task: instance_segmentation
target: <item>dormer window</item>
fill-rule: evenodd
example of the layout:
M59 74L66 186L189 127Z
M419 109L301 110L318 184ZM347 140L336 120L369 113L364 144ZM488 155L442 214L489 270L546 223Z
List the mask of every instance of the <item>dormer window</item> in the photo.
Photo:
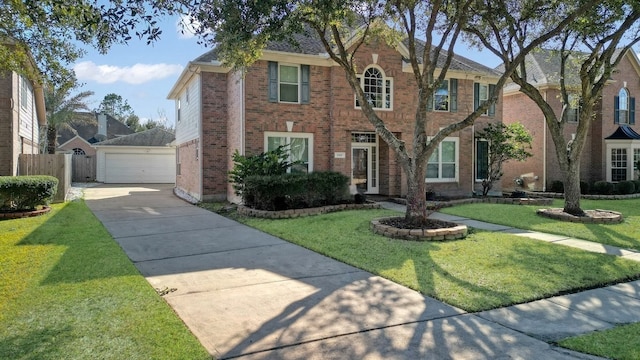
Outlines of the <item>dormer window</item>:
M387 78L381 69L372 66L366 69L362 75L358 77L360 85L363 90L365 98L374 109L392 110L392 78ZM359 109L360 105L358 99L355 99L355 107Z

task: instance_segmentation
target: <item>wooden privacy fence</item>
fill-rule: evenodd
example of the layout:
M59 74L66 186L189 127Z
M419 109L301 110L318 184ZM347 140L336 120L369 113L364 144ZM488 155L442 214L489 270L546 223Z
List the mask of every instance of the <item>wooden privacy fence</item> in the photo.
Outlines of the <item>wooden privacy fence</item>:
M96 156L80 155L72 155L72 182L91 182L95 181L96 177Z
M54 202L64 202L67 191L71 186L71 182L72 154L19 154L18 175L48 175L56 177L59 181L58 190L54 198Z

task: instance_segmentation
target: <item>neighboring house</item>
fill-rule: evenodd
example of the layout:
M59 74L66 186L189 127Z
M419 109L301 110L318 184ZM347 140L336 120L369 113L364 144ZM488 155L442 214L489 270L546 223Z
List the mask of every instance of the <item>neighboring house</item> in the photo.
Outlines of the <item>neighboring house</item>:
M122 136L135 133L128 126L111 116L106 114L99 114L91 112L79 112L74 115L74 120L69 124L71 128L64 128L58 131L57 146L57 152L64 153L71 153L75 155L80 155L95 156L95 150L91 145L104 140L113 139Z
M319 40L312 35L299 35L300 48L284 43L272 43L264 50L262 58L248 69L245 75L222 66L214 49L189 62L167 97L176 103L176 140L177 162L176 190L198 200L226 199L236 200L228 180L228 171L233 168L232 155L236 149L242 154L256 154L288 143L291 159L304 162L296 171L337 171L349 176L352 184L364 193L396 196L407 195L405 177L394 153L376 134L373 127L363 114L347 81L343 69L329 59ZM361 45L356 55L362 85L387 127L411 146L417 99L415 83L404 44L392 47L380 42ZM428 164L427 186L440 195L466 196L482 188L478 181L486 169L487 147L475 142L474 127L469 127L446 138ZM460 56L455 56L446 79L432 101L428 135L433 135L441 128L468 115L492 92L501 73ZM502 105L500 100L477 123L501 121Z
M590 183L602 180L613 182L634 179L634 166L640 158L640 126L636 124L635 99L640 93L640 62L634 51L628 51L617 67L604 89L601 100L595 107L595 114L581 158L581 180ZM521 122L533 136L532 150L533 156L524 162L511 161L504 165L503 188L508 189L514 188L513 178L523 177L526 189L539 191L548 190L552 181L563 180L556 156L556 150L546 125L545 118L538 106L524 94L520 92L518 86L512 83L506 85L503 91L504 124ZM541 93L557 114L561 115L562 105L559 86L560 60L556 51L540 50L531 53L526 59L526 63L528 80L534 83ZM575 135L578 122L580 102L576 95L570 97L569 112L570 120L565 127L565 139L570 139ZM579 83L578 70L567 75L567 83L574 86Z
M18 163L19 154L40 154L39 142L40 128L46 125L46 117L44 99L44 94L42 86L15 72L0 72L0 176L15 176L19 174Z
M175 170L176 158L176 152L174 144L175 136L172 132L157 127L152 129L99 142L93 145L96 151L97 161L97 181L107 183L175 183L176 174Z

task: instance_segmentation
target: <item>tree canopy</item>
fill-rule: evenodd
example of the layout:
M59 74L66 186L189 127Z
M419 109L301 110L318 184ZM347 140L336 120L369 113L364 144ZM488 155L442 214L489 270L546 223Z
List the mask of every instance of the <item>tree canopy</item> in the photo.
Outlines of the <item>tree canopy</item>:
M112 44L125 42L129 40L133 34L150 42L157 40L162 32L157 25L157 18L163 11L151 6L146 6L143 0L125 0L107 1L100 3L90 0L52 0L36 1L6 0L0 3L0 70L16 71L38 81L46 81L56 87L61 87L66 82L76 80L68 66L84 54L83 45L93 46L104 54ZM33 61L35 66L29 66Z

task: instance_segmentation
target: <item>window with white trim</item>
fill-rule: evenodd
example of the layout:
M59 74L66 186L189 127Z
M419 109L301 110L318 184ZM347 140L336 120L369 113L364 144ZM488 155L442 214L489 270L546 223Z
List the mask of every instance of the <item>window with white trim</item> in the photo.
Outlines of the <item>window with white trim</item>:
M457 181L458 177L459 154L459 138L455 137L448 137L443 140L432 154L427 163L427 169L426 182L442 182Z
M579 118L580 100L580 96L577 94L569 94L568 96L567 113L567 121L573 123L578 122Z
M629 124L629 91L625 88L621 88L618 95L619 102L618 111L618 118L620 124Z
M386 77L383 71L376 67L368 67L358 79L363 90L365 98L371 105L375 109L391 110L393 107L393 79ZM357 98L355 100L355 107L359 108L360 104Z
M279 78L278 77L279 85L279 101L282 102L299 103L299 89L300 67L296 65L291 65L279 64L279 72L278 70Z
M86 155L85 151L81 148L74 148L73 150L73 154L76 155Z
M489 86L486 84L478 84L478 104L480 108L483 105L488 101L489 97ZM488 107L483 114L484 115L488 115L489 109Z
M612 148L611 151L611 181L614 182L624 181L627 180L627 149L623 148Z
M434 91L434 111L449 111L450 95L449 80L443 80L439 87Z
M21 77L21 84L20 89L21 93L20 102L21 107L26 109L27 108L28 100L28 82L26 78L22 76Z
M272 151L280 146L287 145L287 150L289 154L289 162L302 161L289 169L289 172L297 173L295 172L307 173L313 171L313 134L308 133L270 132L265 132L265 151Z

